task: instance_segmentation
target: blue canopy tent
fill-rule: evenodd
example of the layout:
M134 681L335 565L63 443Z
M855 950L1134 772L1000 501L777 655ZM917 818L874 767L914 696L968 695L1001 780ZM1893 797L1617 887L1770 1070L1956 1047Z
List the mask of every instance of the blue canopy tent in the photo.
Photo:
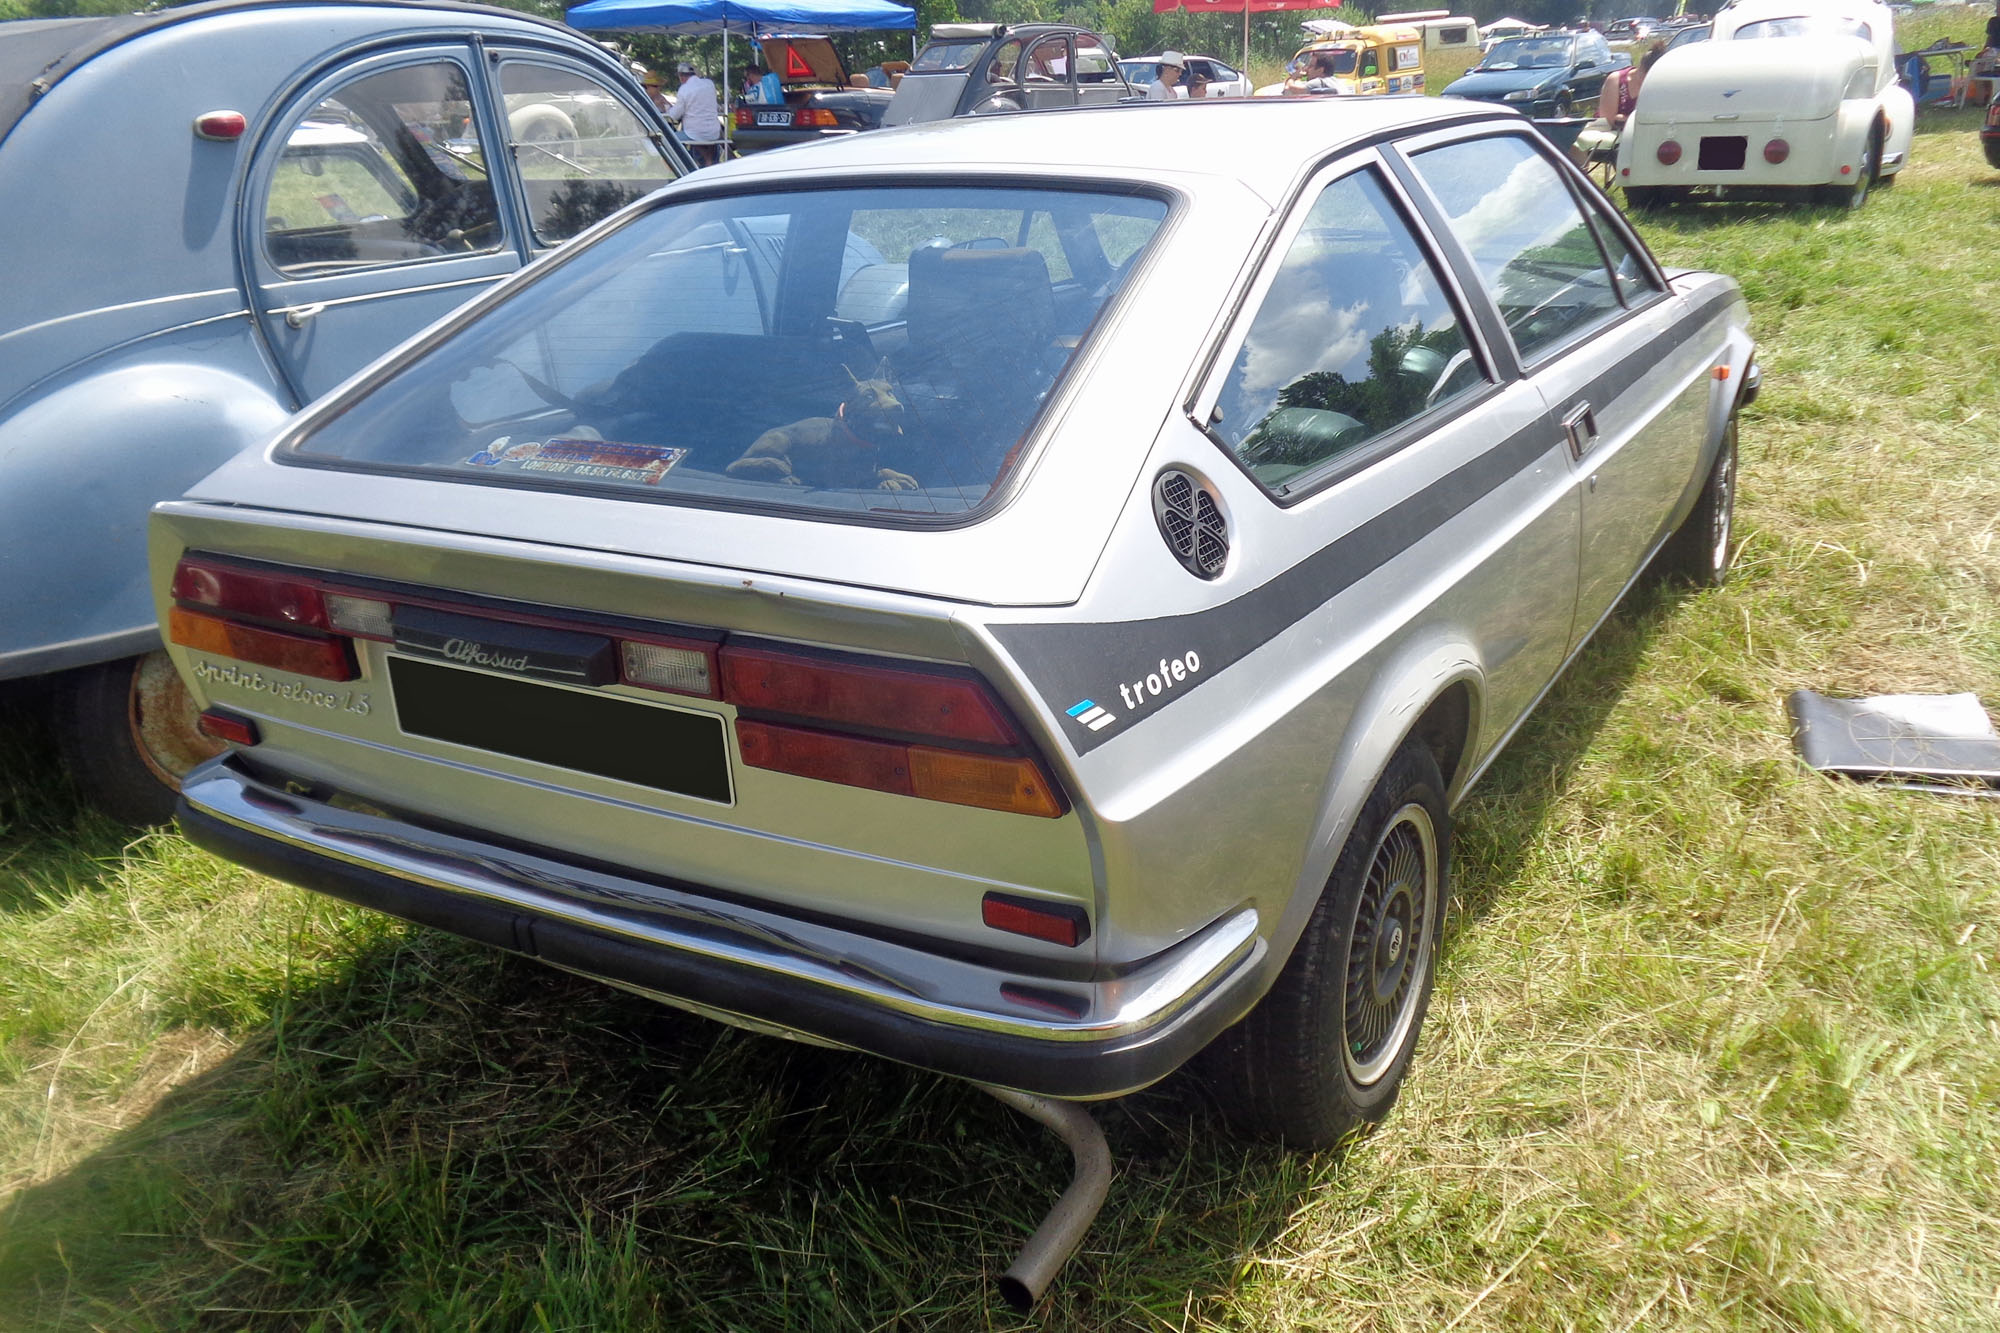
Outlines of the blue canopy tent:
M916 30L915 9L887 0L591 0L568 10L564 21L581 31L673 35L724 34L722 96L726 108L729 90L727 35L736 33L755 39L762 33L871 30Z

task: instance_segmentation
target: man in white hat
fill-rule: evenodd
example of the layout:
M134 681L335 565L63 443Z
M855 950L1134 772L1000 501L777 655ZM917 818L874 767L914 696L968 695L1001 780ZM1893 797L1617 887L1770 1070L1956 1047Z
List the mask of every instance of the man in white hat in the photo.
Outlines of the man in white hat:
M1169 101L1177 99L1176 87L1182 75L1185 59L1181 53L1171 49L1162 53L1157 66L1157 77L1147 90L1146 101Z
M678 64L679 88L675 106L667 114L668 118L680 126L684 140L699 163L711 166L717 161L722 129L714 84L700 75L691 62L683 61Z

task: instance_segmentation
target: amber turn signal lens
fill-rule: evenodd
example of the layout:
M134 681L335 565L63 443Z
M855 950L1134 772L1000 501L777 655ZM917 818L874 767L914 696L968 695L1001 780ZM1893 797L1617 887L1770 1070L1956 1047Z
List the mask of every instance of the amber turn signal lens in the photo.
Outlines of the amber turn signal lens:
M1064 811L1060 801L1033 760L911 746L908 754L913 796L1047 818L1058 818Z
M358 675L347 641L328 637L313 637L234 622L176 606L168 612L168 641L203 653L335 682L354 679Z

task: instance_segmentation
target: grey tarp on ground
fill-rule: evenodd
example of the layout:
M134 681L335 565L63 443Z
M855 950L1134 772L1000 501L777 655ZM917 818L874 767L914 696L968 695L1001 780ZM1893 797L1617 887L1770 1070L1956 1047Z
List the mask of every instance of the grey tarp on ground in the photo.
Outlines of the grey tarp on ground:
M1786 707L1792 723L1794 745L1807 765L1819 771L1927 791L2000 796L2000 737L1976 696L1969 694L1937 695L1890 695L1838 700L1800 689L1788 697Z

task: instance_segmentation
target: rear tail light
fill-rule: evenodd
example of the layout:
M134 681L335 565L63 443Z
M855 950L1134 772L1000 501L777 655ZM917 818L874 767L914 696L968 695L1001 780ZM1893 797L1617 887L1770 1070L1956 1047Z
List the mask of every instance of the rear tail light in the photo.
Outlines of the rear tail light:
M168 641L205 653L330 681L349 681L358 675L348 642L338 637L302 635L238 622L176 606L168 612Z
M177 566L172 584L172 597L182 605L205 609L224 615L297 627L325 630L330 628L324 596L316 585L304 580L203 561L184 560Z
M177 567L170 588L177 604L168 611L168 641L210 654L330 681L349 681L358 675L349 643L332 634L325 594L307 579L186 558Z
M952 672L725 644L720 653L722 697L744 713L736 723L743 759L748 766L934 800L1050 818L1062 816L1067 805L1005 709L978 678Z
M1763 156L1767 162L1774 165L1782 163L1788 158L1790 149L1787 141L1780 138L1774 138L1766 143L1763 150Z
M736 128L752 128L755 123L750 109L740 107L733 112L733 122Z
M806 108L796 112L794 119L794 125L811 128L832 128L838 126L839 120L833 111L821 108Z
M1068 804L1012 716L981 677L961 669L817 652L668 637L637 639L613 632L623 685L724 700L739 710L736 726L745 765L918 798L1051 818L1063 816ZM330 681L353 680L359 675L351 637L394 642L397 608L406 604L335 589L311 577L195 556L182 559L174 573L167 627L169 642L212 655ZM536 616L500 616L499 620L573 630L583 626Z
M654 689L713 697L713 674L711 670L711 649L679 646L623 639L619 644L621 676L625 684Z
M341 594L328 593L325 598L329 624L333 629L357 637L391 641L394 636L391 605L387 602Z
M1682 156L1682 147L1677 141L1669 139L1661 142L1657 148L1656 153L1657 160L1662 164L1670 166L1676 164Z
M858 729L905 733L994 746L1014 745L1020 739L1008 718L978 680L892 666L726 645L720 655L724 698L743 709L791 715Z

